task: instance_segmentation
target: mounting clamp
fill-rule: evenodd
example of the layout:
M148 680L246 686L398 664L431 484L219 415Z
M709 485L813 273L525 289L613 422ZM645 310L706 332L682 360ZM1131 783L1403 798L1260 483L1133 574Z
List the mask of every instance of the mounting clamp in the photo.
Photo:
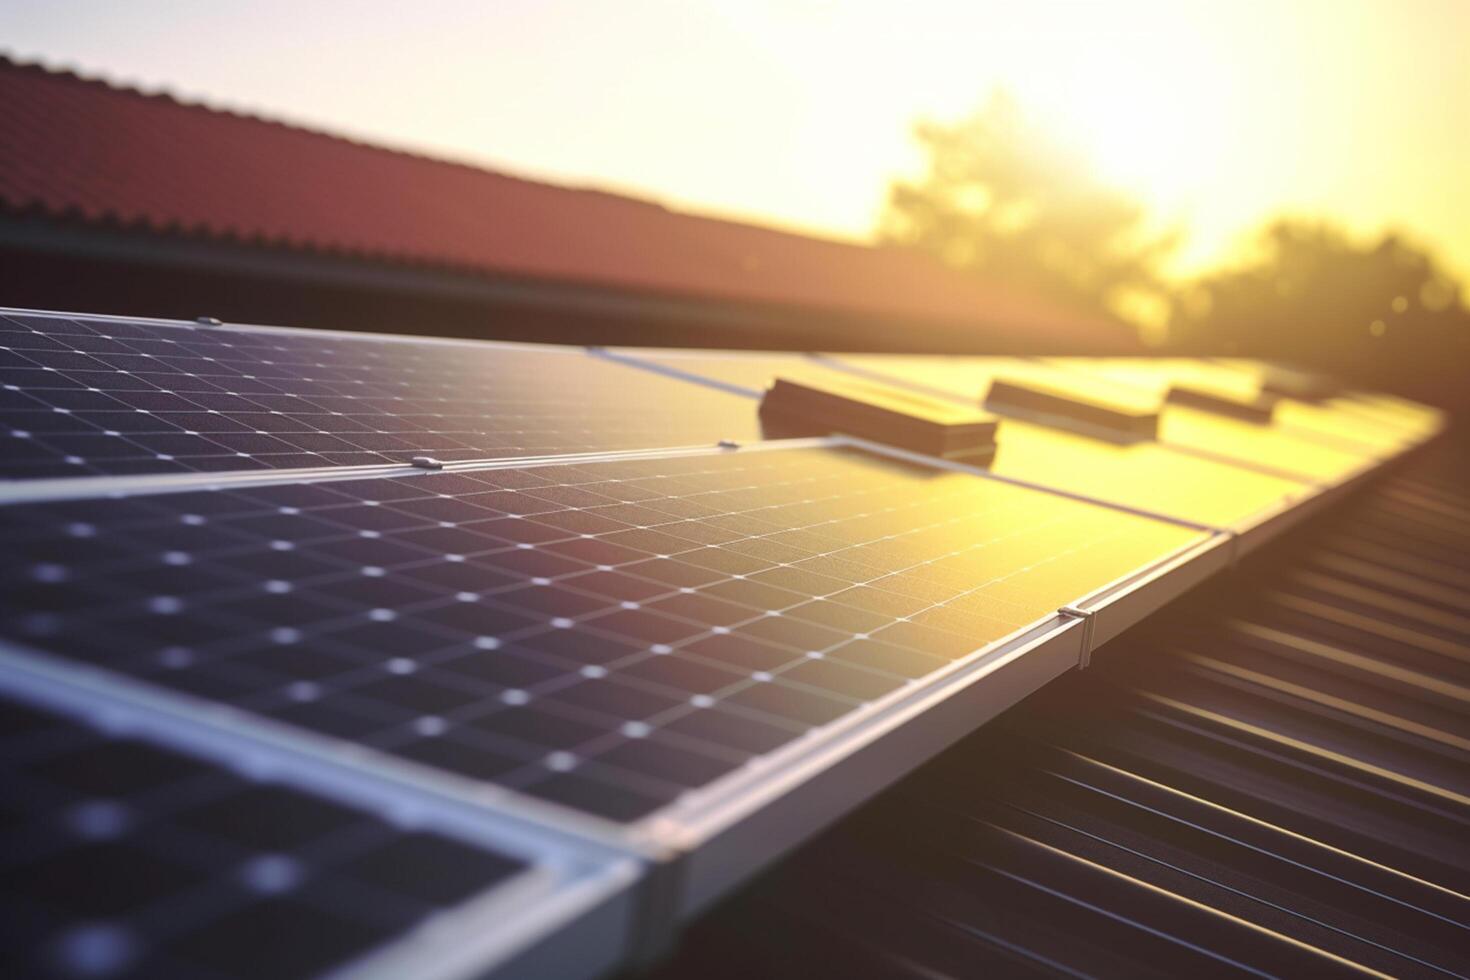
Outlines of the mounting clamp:
M1058 613L1063 616L1081 620L1083 624L1082 645L1077 666L1079 670L1086 669L1090 664L1095 632L1095 610L1087 610L1071 605L1060 607Z
M1234 529L1222 528L1216 532L1226 536L1227 560L1227 567L1230 571L1234 571L1238 565L1241 553L1240 540L1240 533Z

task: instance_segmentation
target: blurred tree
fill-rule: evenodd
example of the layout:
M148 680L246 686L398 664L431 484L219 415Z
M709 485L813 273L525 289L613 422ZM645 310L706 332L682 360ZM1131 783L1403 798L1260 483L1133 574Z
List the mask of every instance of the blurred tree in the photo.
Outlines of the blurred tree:
M1273 221L1259 233L1256 250L1239 266L1205 275L1180 291L1168 330L1169 347L1188 353L1227 353L1289 361L1371 384L1442 401L1465 402L1470 384L1470 313L1463 307L1460 286L1443 271L1430 253L1391 233L1374 242L1359 243L1328 222L1286 218Z
M881 240L928 250L953 265L1041 293L1090 312L1104 312L1139 326L1145 339L1181 353L1230 354L1289 362L1440 403L1470 406L1470 318L1459 286L1427 251L1392 233L1363 245L1329 222L1280 217L1264 227L1245 261L1184 283L1166 280L1159 269L1179 243L1179 232L1156 233L1142 205L1100 181L1080 155L1070 152L1029 122L1005 94L997 94L975 114L953 125L921 120L914 132L928 160L925 172L917 180L894 182L878 229Z
M1086 310L1103 312L1158 331L1168 318L1168 291L1158 275L1158 264L1177 245L1178 234L1151 234L1145 227L1146 210L1131 198L1103 184L1091 171L1086 160L1055 142L1026 120L1009 97L998 93L974 115L953 125L921 120L914 132L928 160L927 170L917 181L894 183L878 231L885 242L922 248L953 265L1018 285Z

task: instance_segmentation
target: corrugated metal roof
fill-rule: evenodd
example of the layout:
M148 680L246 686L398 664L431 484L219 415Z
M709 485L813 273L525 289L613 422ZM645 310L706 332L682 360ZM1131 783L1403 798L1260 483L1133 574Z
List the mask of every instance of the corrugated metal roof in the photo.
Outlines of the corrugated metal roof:
M1332 975L1463 976L1470 972L1470 497L1470 458L1458 447L1441 447L1286 544L1099 653L1090 669L1055 683L895 787L695 925L659 976L1099 976Z
M537 280L611 287L635 292L887 317L954 329L985 327L975 337L1024 338L1037 349L1127 350L1137 345L1130 329L959 273L918 252L825 240L729 221L674 212L648 201L530 181L470 166L376 147L289 125L186 103L0 59L0 210L91 224Z

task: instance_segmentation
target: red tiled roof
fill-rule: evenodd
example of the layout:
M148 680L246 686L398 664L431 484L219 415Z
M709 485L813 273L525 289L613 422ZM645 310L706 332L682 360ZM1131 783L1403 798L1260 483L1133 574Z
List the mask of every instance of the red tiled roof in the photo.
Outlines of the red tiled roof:
M603 192L549 185L469 166L370 146L306 129L176 101L0 58L0 208L71 220L494 275L603 286L636 292L885 316L996 337L1034 340L1038 347L1128 347L1131 332L1110 322L1057 307L963 275L916 251L833 242L751 225L670 211L657 204Z

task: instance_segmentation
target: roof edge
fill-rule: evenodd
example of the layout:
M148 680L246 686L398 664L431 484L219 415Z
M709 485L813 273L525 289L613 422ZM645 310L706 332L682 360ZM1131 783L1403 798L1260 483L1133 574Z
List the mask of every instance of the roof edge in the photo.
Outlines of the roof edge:
M904 342L934 353L995 353L1036 351L1035 338L1025 334L1013 345L966 343L975 332L1007 325L1003 320L983 315L962 322L897 313L712 297L702 293L631 289L621 284L527 276L342 250L328 250L175 229L162 230L141 223L99 223L74 215L63 217L38 209L14 210L0 205L0 247L41 255L83 255L90 259L189 271L247 275L287 282L467 301L483 305L597 315L610 320L637 320L679 323L693 320L725 329L723 345L739 347L738 335L764 335L760 343L769 347L771 332L791 330L810 342L819 334L868 350L890 349L881 342L898 322L905 325ZM1125 353L1131 348L1106 343L1047 346L1045 353ZM814 349L809 342L792 349Z

